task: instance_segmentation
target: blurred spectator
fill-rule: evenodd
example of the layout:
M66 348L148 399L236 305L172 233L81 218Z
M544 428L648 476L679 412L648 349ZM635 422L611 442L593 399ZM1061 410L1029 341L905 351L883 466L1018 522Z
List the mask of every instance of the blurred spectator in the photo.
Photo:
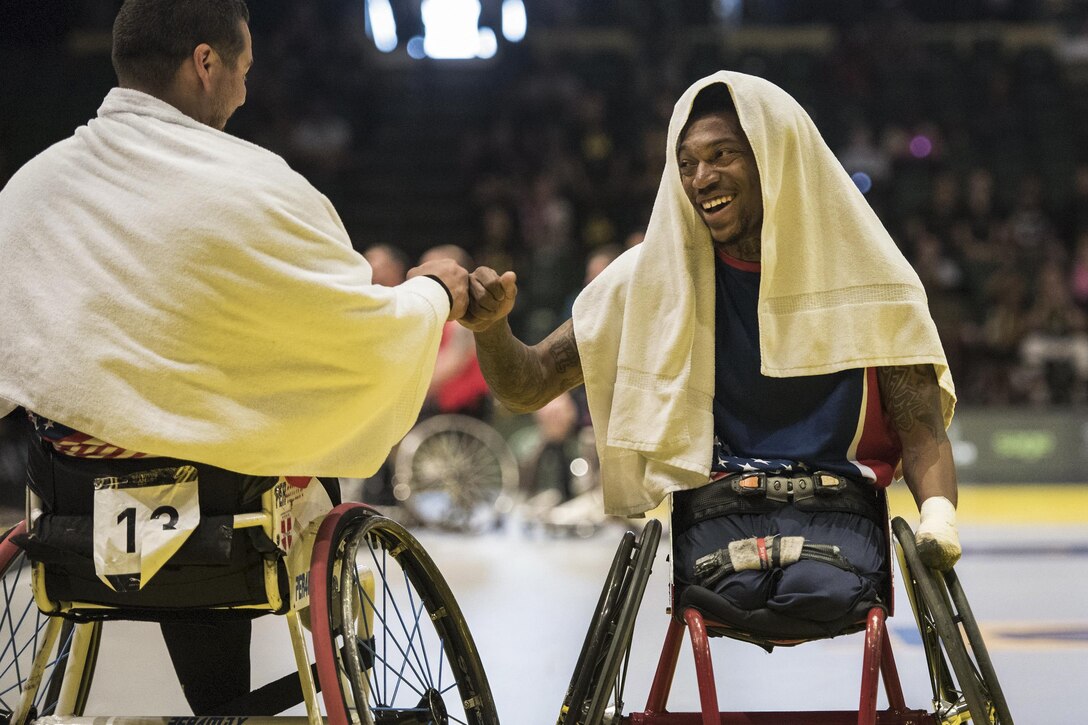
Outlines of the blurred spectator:
M967 324L965 335L965 363L966 373L959 384L967 398L983 403L1000 404L1022 402L1024 385L1020 379L1018 367L1021 342L1027 328L1026 307L1028 296L1028 288L1025 279L1011 263L1007 263L988 280L981 323L977 325Z
M386 244L379 244L368 247L363 254L372 268L372 283L387 286L396 286L404 281L409 267L408 257L403 251L396 247Z
M1035 300L1027 315L1027 331L1021 347L1021 356L1026 369L1031 375L1031 400L1037 403L1066 403L1083 401L1088 383L1088 327L1085 313L1074 303L1063 268L1057 262L1049 262L1040 269L1036 283Z
M863 120L855 119L851 126L847 145L839 151L838 158L848 173L862 172L872 180L874 186L882 186L890 179L891 161L885 148L875 143L873 129Z
M1042 180L1037 174L1030 174L1021 178L1008 220L1010 234L1021 260L1032 269L1036 267L1048 244L1055 236L1054 224L1045 207Z
M575 476L571 466L572 462L581 455L581 444L579 440L578 411L574 401L568 393L564 393L533 413L536 436L535 443L526 455L522 478L522 490L530 497L546 491L557 491L559 502L568 500L578 493L573 486Z
M447 322L444 327L434 371L429 387L421 416L444 414L460 414L485 419L489 418L491 410L489 389L483 377L477 358L473 333L456 322ZM453 259L466 269L475 269L475 263L465 250L455 245L439 245L425 252L420 260L420 264L439 259Z
M1074 235L1076 239L1070 274L1070 288L1073 299L1083 311L1088 312L1088 226Z
M349 158L353 142L353 130L347 119L333 111L325 95L316 94L301 104L305 111L294 123L288 139L288 157L303 168L308 176L316 176L327 185L333 181L335 172L339 170Z
M1071 241L1077 239L1078 235L1088 230L1088 162L1080 162L1075 168L1074 172L1071 198L1067 202L1059 220L1064 238Z

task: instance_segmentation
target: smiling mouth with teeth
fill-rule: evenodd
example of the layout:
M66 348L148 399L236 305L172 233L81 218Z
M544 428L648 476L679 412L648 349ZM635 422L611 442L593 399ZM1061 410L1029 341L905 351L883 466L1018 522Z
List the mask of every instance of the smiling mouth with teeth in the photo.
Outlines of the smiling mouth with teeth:
M705 213L712 214L717 212L723 209L733 201L735 195L726 195L707 200L701 203L701 208Z

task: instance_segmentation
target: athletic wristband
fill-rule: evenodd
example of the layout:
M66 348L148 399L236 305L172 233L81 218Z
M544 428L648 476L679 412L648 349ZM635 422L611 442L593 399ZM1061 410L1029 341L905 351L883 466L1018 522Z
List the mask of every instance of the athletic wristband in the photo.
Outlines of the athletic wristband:
M955 527L956 523L956 507L952 504L950 500L942 496L934 496L923 501L920 507L920 523L928 521L935 524L940 523Z
M431 274L426 274L422 275L429 278L433 280L438 283L446 294L449 302L449 306L452 311L453 305L453 299L452 294L449 289L446 285L438 276Z

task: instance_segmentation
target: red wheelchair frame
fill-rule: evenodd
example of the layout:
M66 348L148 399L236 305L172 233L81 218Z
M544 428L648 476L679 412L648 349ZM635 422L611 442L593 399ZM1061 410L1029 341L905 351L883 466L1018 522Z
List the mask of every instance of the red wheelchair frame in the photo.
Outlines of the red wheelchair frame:
M623 714L623 688L634 623L660 537L660 521L650 521L637 543L629 531L621 542L589 628L557 725L803 725L928 725L970 722L1008 725L1013 722L971 609L954 572L940 573L924 567L916 552L912 529L899 517L890 522L905 587L921 633L933 694L933 711L907 707L885 622L892 607L872 606L862 620L836 634L798 639L769 639L745 633L736 626L706 617L699 609L681 602L670 622L644 711ZM865 634L858 710L790 712L772 711L748 712L720 711L709 644L711 636L725 636L766 646L786 646L863 630ZM666 708L686 628L692 645L700 703L699 712L671 712ZM883 680L888 709L878 710L878 688Z

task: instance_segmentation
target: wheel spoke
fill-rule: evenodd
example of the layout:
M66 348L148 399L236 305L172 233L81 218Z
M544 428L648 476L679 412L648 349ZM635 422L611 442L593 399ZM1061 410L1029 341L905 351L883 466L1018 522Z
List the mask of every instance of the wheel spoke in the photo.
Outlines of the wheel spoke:
M349 689L360 711L365 710L376 725L419 723L457 723L461 725L497 725L498 721L484 672L462 616L444 580L422 547L402 526L380 515L350 508L332 513L341 520L323 525L321 537L335 537L326 550L337 553L336 565L315 563L314 581L319 583L311 595L330 602L329 615L316 621L315 645L320 663L332 658L342 676L322 688L329 714L343 717ZM359 627L368 637L354 637L351 622L331 613L358 610L353 601L357 598L367 624ZM352 585L336 599L336 590L322 588L336 579L327 572L343 571L344 566L354 567L354 573L340 575ZM334 645L353 639L363 655L358 659ZM354 551L366 544L370 556L359 552L356 560ZM354 548L338 543L344 541L358 542ZM369 682L368 703L361 702ZM373 587L366 569L373 568Z

